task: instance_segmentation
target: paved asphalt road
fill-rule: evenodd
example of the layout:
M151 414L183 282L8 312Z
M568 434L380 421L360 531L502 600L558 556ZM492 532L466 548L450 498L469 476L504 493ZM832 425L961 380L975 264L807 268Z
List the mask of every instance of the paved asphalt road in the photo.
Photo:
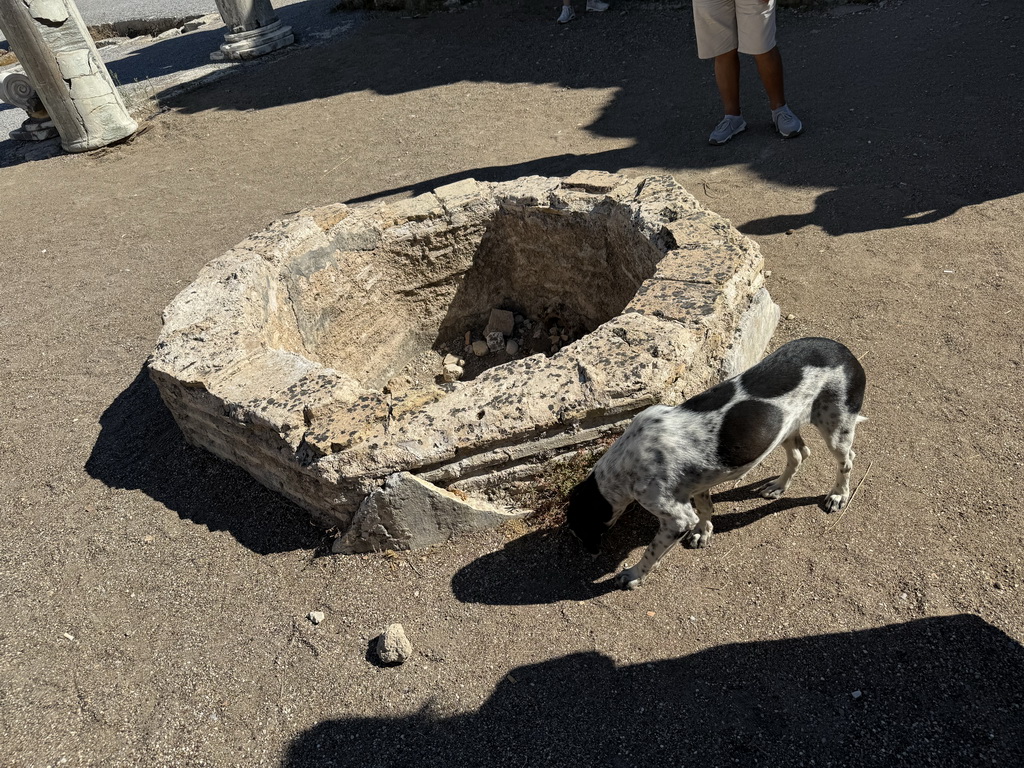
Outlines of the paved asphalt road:
M77 0L77 5L87 25L113 22L194 16L218 13L214 0ZM288 9L288 15L301 17L320 10L324 7L329 8L337 4L336 0L272 0L273 6L279 10L292 6L297 7ZM304 9L300 6L315 6L317 9ZM0 41L6 40L0 29Z
M78 7L87 24L146 19L203 15L217 12L214 0L77 0ZM275 7L279 7L280 2L274 2Z
M170 18L204 15L218 12L214 0L77 0L77 5L87 25L145 19ZM289 4L287 0L283 3L279 1L274 3L275 8ZM0 29L0 41L7 39Z

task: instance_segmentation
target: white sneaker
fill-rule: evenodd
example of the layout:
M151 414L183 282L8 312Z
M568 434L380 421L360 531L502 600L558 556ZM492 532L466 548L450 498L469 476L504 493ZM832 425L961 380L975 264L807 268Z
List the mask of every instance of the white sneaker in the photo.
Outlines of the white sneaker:
M586 10L590 12L605 12L609 7L609 3L601 0L587 0L586 6Z
M800 135L803 131L803 124L786 104L781 107L772 111L772 118L774 126L780 135L784 138L793 138Z
M576 17L575 13L571 5L563 5L561 13L557 20L558 23L563 24L567 23L575 19Z
M709 138L709 144L714 145L720 145L724 144L739 133L745 130L746 126L745 120L740 116L730 115L726 115L713 131Z

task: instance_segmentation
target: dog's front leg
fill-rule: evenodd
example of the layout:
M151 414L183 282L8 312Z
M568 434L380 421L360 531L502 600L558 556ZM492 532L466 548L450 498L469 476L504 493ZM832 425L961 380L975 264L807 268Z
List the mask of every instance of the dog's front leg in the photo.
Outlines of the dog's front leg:
M713 513L713 506L709 490L705 490L693 495L693 502L699 516L699 520L696 526L684 535L684 543L691 548L704 548L710 546L713 532L713 525L711 521Z
M687 501L660 505L643 505L659 518L660 522L659 532L649 545L639 562L635 565L622 571L617 577L617 582L620 587L632 590L640 586L647 575L659 563L661 559L676 543L690 532L698 524L698 518L691 503Z

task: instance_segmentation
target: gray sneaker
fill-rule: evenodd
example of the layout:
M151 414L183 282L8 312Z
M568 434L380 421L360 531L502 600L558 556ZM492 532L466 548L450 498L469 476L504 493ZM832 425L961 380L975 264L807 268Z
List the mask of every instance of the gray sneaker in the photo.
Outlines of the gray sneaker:
M803 130L803 126L801 122L786 104L772 111L772 120L776 130L784 138L793 138L800 135Z
M586 9L589 12L602 12L607 11L610 6L608 2L603 2L603 0L587 0Z
M734 115L726 115L709 136L709 144L714 145L721 145L726 143L732 138L746 129L746 123L742 116Z
M557 20L558 23L563 24L570 22L576 18L574 10L572 6L567 6L563 5L561 13Z

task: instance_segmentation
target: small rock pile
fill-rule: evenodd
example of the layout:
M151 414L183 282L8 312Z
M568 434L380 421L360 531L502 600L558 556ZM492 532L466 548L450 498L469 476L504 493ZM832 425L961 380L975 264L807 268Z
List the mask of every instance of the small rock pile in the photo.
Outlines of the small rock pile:
M466 331L461 350L463 357L449 352L442 359L442 378L446 383L460 380L474 377L486 368L517 358L540 353L550 355L555 353L582 335L560 319L555 309L551 308L542 313L543 319L527 317L509 310L495 308L491 310L488 322L482 334ZM448 349L457 349L458 343L448 344Z

